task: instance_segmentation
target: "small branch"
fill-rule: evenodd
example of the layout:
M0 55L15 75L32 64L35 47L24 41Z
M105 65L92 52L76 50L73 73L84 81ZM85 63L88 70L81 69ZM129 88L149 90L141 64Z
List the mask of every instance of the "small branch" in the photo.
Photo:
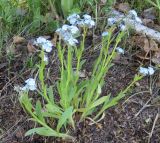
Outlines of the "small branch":
M113 17L117 18L117 22L121 20L123 20L127 26L134 30L136 33L145 35L150 38L154 40L158 43L160 44L160 32L157 31L153 29L147 27L140 23L139 23L132 19L126 16L122 13L118 11L114 10L112 10L111 14L114 15Z
M157 114L154 121L152 128L150 135L149 133L148 143L150 143L151 138L153 134L154 129L157 121L159 117L159 113L157 113Z

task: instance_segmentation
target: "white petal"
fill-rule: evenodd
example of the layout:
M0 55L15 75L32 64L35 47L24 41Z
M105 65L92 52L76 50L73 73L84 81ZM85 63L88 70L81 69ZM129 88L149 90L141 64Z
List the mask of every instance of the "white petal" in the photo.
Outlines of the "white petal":
M77 14L73 14L71 15L66 19L71 23L69 24L76 25L77 22L80 18L81 17Z
M91 16L87 14L86 14L82 16L84 17L83 18L86 20L91 20Z
M79 30L76 26L71 26L70 28L72 29L70 29L72 34L76 34L80 31Z
M71 25L76 25L77 21L77 19L70 19L70 21L69 21Z
M95 25L95 23L92 19L90 22L90 28L94 27Z
M71 38L68 40L68 44L72 46L76 46L76 45L78 42L78 40L73 38Z
M66 25L66 24L62 26L62 30L64 30L64 31L68 30L69 26L70 25Z
M25 81L26 85L21 89L24 91L29 90L34 91L32 90L36 90L36 83L35 79L31 78L30 78Z
M148 69L146 68L140 67L139 72L140 73L146 76L147 74L148 76Z
M111 17L112 18L108 18L108 19L107 22L108 20L108 25L111 26L115 24L116 23L116 19Z
M38 37L40 38L36 38L38 39L36 40L38 44L45 43L46 41L46 39L42 37Z
M106 31L105 30L102 34L102 37L108 36L109 33Z
M122 48L118 47L116 49L118 53L123 54L124 54L124 50Z
M127 29L126 25L122 24L120 26L120 30L123 31L125 31Z
M26 84L25 86L20 88L20 90L25 91L29 90L29 88Z
M153 75L155 71L152 67L148 67L148 71L149 75Z

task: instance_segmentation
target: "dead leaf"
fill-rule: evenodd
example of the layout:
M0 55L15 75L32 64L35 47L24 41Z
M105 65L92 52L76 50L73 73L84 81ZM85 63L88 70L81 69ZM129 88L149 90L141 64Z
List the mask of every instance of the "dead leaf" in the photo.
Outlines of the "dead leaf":
M145 60L149 60L151 58L148 56L149 55L143 52L140 52L136 54L136 58L137 57L140 59Z
M131 40L131 43L136 46L137 46L143 50L147 53L151 52L150 51L154 52L158 51L158 45L154 40L150 39L146 38L148 37L137 36L133 36Z
M158 50L158 45L155 41L151 39L149 41L146 37L144 40L144 44L143 48L146 53L148 53L152 51L153 52L159 51Z
M156 11L154 7L152 7L143 11L142 15L145 19L149 19L154 20L156 19Z
M120 3L119 5L118 3L117 9L122 12L126 13L127 12L131 9L129 5L129 3Z
M29 41L27 45L28 52L30 53L34 53L36 50L35 46L33 45L33 41Z
M107 0L100 0L101 4L106 4Z
M55 33L54 32L54 36L51 41L53 45L57 45L58 37L59 36Z
M83 71L79 71L79 77L81 78L85 78L86 77L86 73L85 70Z
M22 43L26 41L24 37L18 36L14 36L13 38L13 42L14 44L18 44Z
M154 21L150 19L145 19L147 18L143 19L142 20L144 25L149 27L153 27L154 25Z
M155 52L153 57L152 58L152 62L158 65L160 65L160 49L156 52Z

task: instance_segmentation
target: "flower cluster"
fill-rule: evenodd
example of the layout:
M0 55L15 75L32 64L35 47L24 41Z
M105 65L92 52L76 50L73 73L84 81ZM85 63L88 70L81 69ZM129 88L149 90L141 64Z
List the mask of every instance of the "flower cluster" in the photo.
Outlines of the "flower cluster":
M48 52L48 53L52 51L53 45L51 41L44 39L46 38L40 37L38 38L34 41L34 45L39 46L46 52Z
M76 46L77 43L78 45L78 40L75 38L79 35L80 31L78 28L79 27L84 27L91 28L95 26L95 22L92 20L90 15L84 14L82 20L78 14L73 14L71 15L67 18L67 19L71 25L66 25L66 24L62 26L63 27L57 29L56 32L65 42L66 43L71 46Z
M63 40L68 44L72 46L77 46L75 45L79 42L78 41L75 37L78 35L79 31L79 29L75 26L73 25L69 26L71 25L66 25L66 24L61 27L63 28L59 28L56 30L56 34L57 32Z
M24 82L26 83L24 87L22 87L18 88L22 91L29 91L29 90L33 91L37 89L36 83L35 79L31 78L28 79Z
M121 31L123 31L127 30L127 25L126 27L125 21L127 21L127 19L131 19L138 23L142 23L142 21L138 16L137 12L135 10L131 10L127 13L129 14L125 17L127 18L122 18L122 22L120 22L120 24L118 26ZM111 26L117 23L118 21L119 23L119 19L115 17L111 17L109 18L108 18L107 22L109 27L110 26Z
M52 42L42 37L38 37L34 42L33 44L37 46L40 46L44 51L45 52L49 53L52 51L53 46ZM48 62L48 55L45 53L44 58L44 60L47 64Z
M76 25L80 27L82 27L93 28L95 25L95 23L92 19L90 15L86 14L82 16L84 18L79 18L81 17L77 14L74 14L70 15L67 19L71 25Z
M144 68L145 67L140 67L139 72L139 73L145 75L143 76L149 75L153 75L155 71L152 67Z

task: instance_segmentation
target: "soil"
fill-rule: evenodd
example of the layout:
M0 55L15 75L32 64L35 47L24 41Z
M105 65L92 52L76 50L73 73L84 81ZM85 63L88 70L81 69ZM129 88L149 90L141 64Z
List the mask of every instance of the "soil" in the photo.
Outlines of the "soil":
M160 112L160 107L158 103L159 91L159 87L155 84L157 80L152 80L152 83L150 78L146 77L138 83L137 83L133 90L125 97L117 106L113 107L106 111L104 119L100 122L91 126L89 124L90 120L86 120L83 124L81 128L77 129L76 134L76 139L75 143L141 143L160 143L160 118L155 122L156 117ZM20 85L23 81L22 76L28 76L30 72L23 69L24 57L23 53L22 55L15 59L10 64L4 57L1 61L0 66L0 127L1 130L0 143L49 143L53 142L57 143L68 142L51 138L43 138L39 136L35 135L30 137L24 137L25 132L36 125L33 122L29 121L26 114L19 104L18 97L17 93L13 90L15 85ZM134 62L129 64L124 63L115 61L115 65L110 69L105 79L106 83L103 89L103 95L106 95L108 93L112 93L113 97L117 93L122 89L126 87L133 78L136 72L136 67L134 66ZM56 62L53 62L51 67L55 67L52 72L55 73L50 81L54 82L56 80L58 67ZM127 57L123 56L118 60L122 61ZM146 108L143 109L146 103L148 103ZM151 89L150 83L153 87Z

